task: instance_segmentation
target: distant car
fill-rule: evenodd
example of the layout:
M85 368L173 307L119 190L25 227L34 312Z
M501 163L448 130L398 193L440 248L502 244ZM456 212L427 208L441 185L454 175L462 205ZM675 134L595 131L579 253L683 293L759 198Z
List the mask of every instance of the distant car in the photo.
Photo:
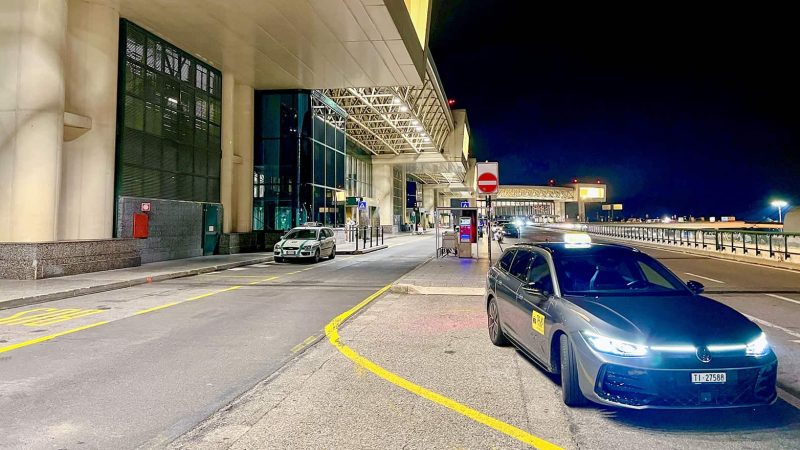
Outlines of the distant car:
M489 337L496 346L510 342L551 373L560 374L563 402L570 406L585 404L587 399L597 403L632 409L714 408L747 407L772 404L776 399L777 359L761 329L736 310L701 295L704 286L691 280L686 284L655 259L635 249L616 245L583 243L520 244L507 249L487 274L486 293Z
M273 250L275 262L281 262L292 259L310 259L317 263L323 257L334 260L336 252L336 240L332 229L325 227L304 227L293 228L276 243Z
M502 226L502 230L505 236L507 237L520 238L520 228L513 223L506 223Z

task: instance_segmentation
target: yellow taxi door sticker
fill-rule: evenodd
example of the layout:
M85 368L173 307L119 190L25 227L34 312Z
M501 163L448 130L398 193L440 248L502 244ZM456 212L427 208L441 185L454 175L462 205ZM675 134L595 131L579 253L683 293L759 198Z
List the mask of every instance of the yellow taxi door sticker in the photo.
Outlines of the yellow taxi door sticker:
M543 335L545 334L545 318L543 314L533 311L532 314L532 328L537 332Z

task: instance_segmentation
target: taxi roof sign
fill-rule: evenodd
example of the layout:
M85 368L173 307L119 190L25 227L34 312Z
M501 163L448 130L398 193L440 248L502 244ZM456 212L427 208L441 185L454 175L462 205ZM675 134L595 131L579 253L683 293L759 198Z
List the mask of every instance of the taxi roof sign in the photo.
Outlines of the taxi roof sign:
M588 234L584 233L575 232L573 233L565 233L563 237L565 243L570 244L591 244L592 242L591 238Z

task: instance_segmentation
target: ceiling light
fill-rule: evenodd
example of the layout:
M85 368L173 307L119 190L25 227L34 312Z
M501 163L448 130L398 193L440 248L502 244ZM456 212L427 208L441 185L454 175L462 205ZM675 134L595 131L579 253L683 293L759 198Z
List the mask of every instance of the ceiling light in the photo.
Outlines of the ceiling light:
M401 99L400 98L395 96L393 99L393 103L395 104L399 104L401 103Z
M399 109L402 112L406 112L408 111L408 107L405 105L401 105Z
M416 131L423 131L423 127L421 126L417 126L415 127Z
M412 121L412 125L416 125L415 126L419 124L419 121L415 119L413 120Z

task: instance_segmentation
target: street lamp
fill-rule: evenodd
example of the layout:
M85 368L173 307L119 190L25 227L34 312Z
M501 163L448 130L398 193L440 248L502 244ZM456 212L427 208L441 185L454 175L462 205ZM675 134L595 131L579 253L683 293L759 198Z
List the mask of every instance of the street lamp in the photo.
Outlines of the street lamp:
M789 204L785 201L781 200L776 200L771 202L771 206L778 208L779 218L779 223L782 223L782 209L786 207Z

